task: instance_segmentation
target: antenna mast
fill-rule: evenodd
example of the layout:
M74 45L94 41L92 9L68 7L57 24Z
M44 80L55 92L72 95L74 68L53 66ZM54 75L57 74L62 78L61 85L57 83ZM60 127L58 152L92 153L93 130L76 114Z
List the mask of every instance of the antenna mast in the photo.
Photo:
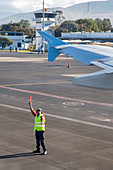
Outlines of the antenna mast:
M88 10L87 17L89 20L89 13L90 7L90 3L88 1Z

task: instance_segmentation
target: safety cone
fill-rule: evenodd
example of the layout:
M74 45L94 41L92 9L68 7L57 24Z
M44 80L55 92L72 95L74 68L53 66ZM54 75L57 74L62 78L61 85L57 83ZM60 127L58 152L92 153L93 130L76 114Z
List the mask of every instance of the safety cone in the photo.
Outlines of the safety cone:
M68 68L71 68L70 62L68 62Z

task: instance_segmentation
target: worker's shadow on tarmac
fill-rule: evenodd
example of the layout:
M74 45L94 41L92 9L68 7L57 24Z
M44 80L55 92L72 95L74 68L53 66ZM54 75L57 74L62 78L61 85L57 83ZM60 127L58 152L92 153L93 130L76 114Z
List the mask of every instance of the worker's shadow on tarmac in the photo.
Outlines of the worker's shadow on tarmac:
M42 153L38 154L36 154L32 152L27 152L29 153L22 153L16 154L6 155L0 156L0 159L4 159L13 158L24 157L35 156L40 155L44 155Z

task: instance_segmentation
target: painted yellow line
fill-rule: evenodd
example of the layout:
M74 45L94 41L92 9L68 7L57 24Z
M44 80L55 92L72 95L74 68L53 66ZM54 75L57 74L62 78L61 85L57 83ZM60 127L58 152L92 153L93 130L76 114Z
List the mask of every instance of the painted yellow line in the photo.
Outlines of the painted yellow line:
M3 86L5 87L10 86L19 86L30 85L34 85L47 84L54 84L67 83L71 83L73 81L66 81L62 82L54 82L40 83L33 83L19 84L10 84L0 85L0 87L4 87Z

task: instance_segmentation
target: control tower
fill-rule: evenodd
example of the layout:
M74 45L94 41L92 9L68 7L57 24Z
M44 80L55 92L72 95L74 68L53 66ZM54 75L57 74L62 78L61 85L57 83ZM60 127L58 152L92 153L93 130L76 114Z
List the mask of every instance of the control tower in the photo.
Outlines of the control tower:
M43 12L36 12L38 13L34 13L35 17L33 20L36 22L36 49L37 51L40 47L41 50L43 43L42 42L42 38L38 32L43 30ZM47 8L46 7L44 14L44 31L49 33L49 30L48 30L50 26L55 26L55 19L56 13L54 12L47 12Z

